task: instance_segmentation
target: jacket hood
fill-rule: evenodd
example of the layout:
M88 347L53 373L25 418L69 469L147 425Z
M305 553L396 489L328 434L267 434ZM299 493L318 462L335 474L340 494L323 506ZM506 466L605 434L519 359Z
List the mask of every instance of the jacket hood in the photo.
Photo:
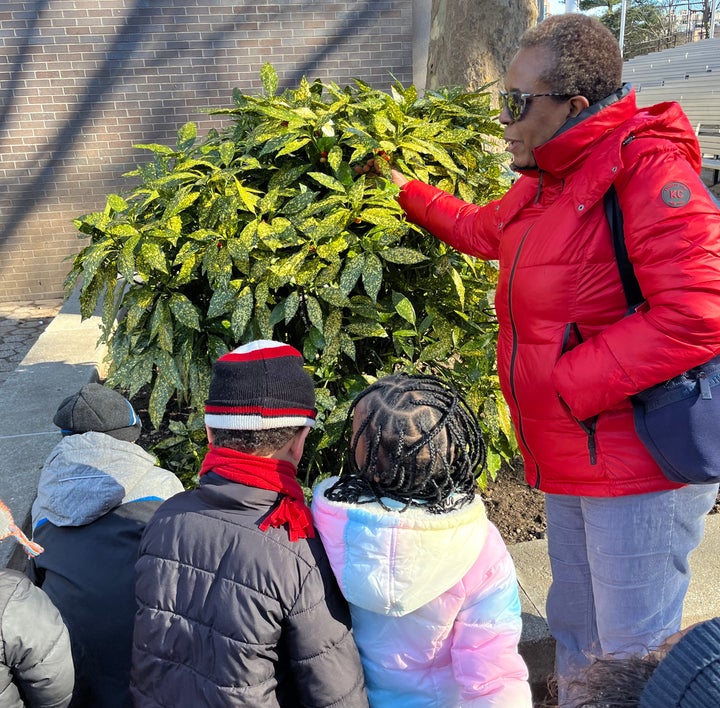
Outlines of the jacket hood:
M680 105L675 102L660 103L646 108L637 109L635 90L626 83L618 92L587 108L574 118L567 121L552 138L533 150L537 168L517 171L523 176L511 187L516 199L501 201L498 217L501 222L507 223L530 202L553 203L566 188L566 180L573 180L573 194L578 203L593 204L605 194L617 175L626 167L623 146L637 139L652 139L645 141L654 149L662 142L671 143L674 149L679 149L698 175L701 168L701 157L696 135ZM585 168L585 160L592 160L592 168Z
M620 165L620 150L623 143L629 139L648 137L656 139L668 140L681 149L687 159L699 173L701 163L698 143L693 129L679 104L675 102L666 102L638 109L635 90L626 83L618 92L587 108L576 117L566 122L556 135L533 150L539 173L546 172L559 180L578 170L589 154L598 155L592 148L605 141L610 149L603 151Z
M319 483L314 491L312 506L314 521L341 589L349 603L373 612L390 616L402 616L414 611L440 595L458 582L478 558L487 537L488 522L483 501L478 495L472 503L445 514L432 514L414 506L402 512L387 511L379 503L353 504L329 501L323 492L338 479L333 477ZM383 500L390 506L397 504L391 500Z
M32 524L34 529L41 521L47 520L57 526L79 526L92 522L121 504L132 501L155 499L163 500L183 490L182 484L174 474L157 466L155 458L136 444L119 440L105 434L92 431L79 435L73 435L63 438L50 453L42 469L38 486L38 493L32 509Z

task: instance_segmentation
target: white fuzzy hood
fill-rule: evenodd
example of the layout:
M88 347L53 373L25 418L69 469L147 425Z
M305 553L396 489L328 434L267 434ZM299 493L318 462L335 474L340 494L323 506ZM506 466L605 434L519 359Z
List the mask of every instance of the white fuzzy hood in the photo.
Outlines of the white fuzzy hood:
M414 506L403 512L388 511L376 502L364 504L351 504L328 501L323 492L338 479L334 477L319 483L314 492L312 506L313 516L337 580L348 602L373 612L390 616L402 616L414 611L440 595L458 582L476 561L486 540L488 524L484 504L479 496L470 504L445 514L432 514Z

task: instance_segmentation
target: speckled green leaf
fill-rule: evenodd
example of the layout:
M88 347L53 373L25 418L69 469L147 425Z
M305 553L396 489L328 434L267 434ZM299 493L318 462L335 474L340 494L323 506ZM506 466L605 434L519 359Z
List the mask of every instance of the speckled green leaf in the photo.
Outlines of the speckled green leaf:
M176 144L179 150L187 149L195 140L197 136L197 125L193 122L186 122L178 131Z
M346 325L346 329L349 334L353 334L364 337L387 337L387 334L380 324L371 322L366 323L350 323Z
M461 276L455 268L451 268L451 276L460 304L461 309L465 309L465 287Z
M218 148L221 161L224 166L229 166L233 159L235 152L235 144L231 141L223 141Z
M449 341L441 341L439 342L433 343L422 350L420 357L422 361L431 362L444 360L448 358L452 350L452 343Z
M341 308L349 305L349 300L346 294L341 291L338 287L334 287L326 287L318 290L318 297L334 307Z
M259 197L247 188L243 186L237 178L235 178L235 183L238 194L242 202L250 213L256 213L256 207Z
M323 263L317 258L313 258L310 261L306 259L300 269L295 274L294 279L296 286L305 286L312 285L315 281L319 273L323 268Z
M427 256L413 249L401 247L394 248L388 248L380 252L379 255L386 261L399 264L410 265L420 263L427 260Z
M477 135L473 131L465 129L453 129L449 130L444 130L439 134L437 135L437 139L445 143L463 144L467 141L474 139Z
M118 271L126 281L132 281L135 271L135 250L140 240L140 234L136 234L126 240L118 255L117 264Z
M426 121L416 123L407 131L412 138L426 139L434 137L443 130L443 125L439 123L434 123Z
M151 392L148 408L148 413L154 426L159 427L164 416L169 401L175 391L175 387L169 379L162 375L158 375Z
M340 335L342 323L342 312L338 309L332 309L325 321L323 332L326 344L325 345L324 354L332 361L336 360L340 351Z
M262 338L268 339L272 339L272 327L270 323L270 315L271 311L268 307L269 293L269 288L267 282L261 282L256 285L255 290L255 297L254 318L260 334Z
M286 202L280 210L280 213L287 214L299 214L315 201L317 196L316 192L310 191L308 190L297 195Z
M181 267L175 279L175 285L177 286L184 285L192 279L201 257L197 251L189 254L183 259Z
M335 258L322 268L315 278L314 283L316 290L335 283L340 271L342 264L339 259Z
M216 288L210 300L207 312L207 318L213 318L219 316L231 311L233 302L237 294L235 290L229 286Z
M207 250L203 262L208 278L215 288L228 281L232 272L232 263L231 256L227 248L219 248L215 247Z
M359 178L355 180L348 191L348 199L353 210L356 210L361 207L365 191L366 180L363 174Z
M327 162L335 172L339 169L342 162L343 156L342 150L339 145L335 145L329 150L327 157Z
M128 209L128 204L126 200L120 196L116 194L110 194L107 198L106 204L106 208L115 212L123 212Z
M354 362L356 359L356 347L354 342L350 336L342 330L340 333L340 351L344 354L350 359Z
M101 274L97 274L91 281L83 281L83 285L79 296L81 313L84 318L89 318L94 314L100 295L103 291L105 286L105 281Z
M364 268L362 272L362 281L366 292L373 302L376 302L383 278L383 271L382 264L378 257L372 253L367 253L365 256Z
M255 247L256 243L258 226L259 222L254 220L247 223L238 235L236 239L229 240L228 245L228 249L233 258L244 256Z
M322 309L316 298L312 296L306 296L305 303L306 311L311 324L315 326L318 330L323 331L323 318Z
M272 64L266 62L263 65L260 72L261 81L265 92L268 96L274 96L277 90L278 84L278 76Z
M136 329L143 318L145 318L150 310L155 298L155 294L153 290L146 286L134 291L132 303L127 312L124 322L125 328L128 333L132 332Z
M402 296L395 305L396 312L404 319L408 322L414 325L416 321L416 315L414 307L408 298L404 296Z
M393 227L397 226L398 216L388 209L373 208L369 208L360 212L359 216L362 220L375 225Z
M107 232L115 236L128 238L136 236L139 236L139 232L135 227L128 223L116 223L109 226Z
M144 149L160 155L172 155L176 152L173 149L165 145L157 144L134 144L133 147L139 149Z
M293 140L289 142L280 150L276 153L276 157L280 157L286 155L296 152L306 145L310 142L310 138L304 137Z
M398 144L402 147L406 146L413 150L420 153L429 154L446 169L452 172L457 172L458 168L445 149L440 145L427 140L416 138L407 141L403 141Z
M180 213L188 208L197 200L200 195L199 192L188 192L179 191L168 204L163 215L163 219L168 219L173 216Z
M164 273L168 273L168 269L164 250L157 243L149 241L144 241L140 247L140 254L143 264L148 266L152 269Z
M197 309L187 297L179 293L174 293L171 297L169 303L170 309L176 321L183 326L195 330L200 330L200 319Z
M284 312L284 320L285 324L289 324L298 311L300 303L300 299L299 295L295 290L288 295L283 304Z
M123 388L129 389L131 396L145 385L151 381L153 370L153 351L142 353L137 352L133 358L126 360L127 366L118 371L108 382L111 386L119 385Z
M254 297L252 292L249 287L245 287L238 296L232 312L231 323L231 329L235 339L240 339L252 315L254 304Z
M287 241L294 238L296 234L295 229L291 221L281 216L278 216L273 218L269 226L271 233L278 237L282 241Z
M365 261L364 254L347 259L346 263L340 278L340 290L346 297L352 291L361 275Z
M268 189L281 189L290 186L294 186L297 181L308 169L308 165L304 164L298 165L293 165L289 164L284 166L270 178L268 185Z
M337 260L347 249L348 245L347 238L342 234L326 242L317 246L317 255L326 260ZM327 223L328 228L327 231L332 234L332 230ZM320 231L319 228L316 232L317 237L319 237Z
M83 267L83 279L85 283L89 283L94 277L100 267L105 264L106 257L113 246L113 242L109 240L90 245L84 252Z
M286 259L278 261L272 268L273 273L284 283L288 282L302 266L308 254L308 247L305 247Z
M312 178L323 186L335 191L345 193L345 188L342 183L333 177L324 173L316 172L308 172L308 176Z

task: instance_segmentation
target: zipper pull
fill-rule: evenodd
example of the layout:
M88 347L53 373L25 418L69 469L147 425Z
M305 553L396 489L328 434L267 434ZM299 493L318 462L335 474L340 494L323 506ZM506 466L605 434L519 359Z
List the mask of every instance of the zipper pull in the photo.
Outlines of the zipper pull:
M705 371L701 370L698 374L697 378L699 383L701 395L701 399L706 400L711 400L712 398L711 388Z

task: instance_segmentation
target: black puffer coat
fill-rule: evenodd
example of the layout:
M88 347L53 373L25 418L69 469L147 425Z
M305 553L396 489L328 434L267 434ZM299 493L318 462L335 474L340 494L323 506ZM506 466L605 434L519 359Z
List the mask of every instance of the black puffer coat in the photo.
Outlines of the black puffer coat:
M138 559L136 593L139 606L135 624L131 685L136 706L177 708L183 706L218 707L222 706L342 708L367 705L362 668L350 628L350 616L318 537L290 543L285 527L260 531L258 525L278 499L276 493L230 482L213 473L204 474L197 489L177 495L163 504L146 527Z
M57 610L43 591L33 585L22 573L7 569L0 569L0 708L64 708L70 703L74 681L73 663L68 632Z

